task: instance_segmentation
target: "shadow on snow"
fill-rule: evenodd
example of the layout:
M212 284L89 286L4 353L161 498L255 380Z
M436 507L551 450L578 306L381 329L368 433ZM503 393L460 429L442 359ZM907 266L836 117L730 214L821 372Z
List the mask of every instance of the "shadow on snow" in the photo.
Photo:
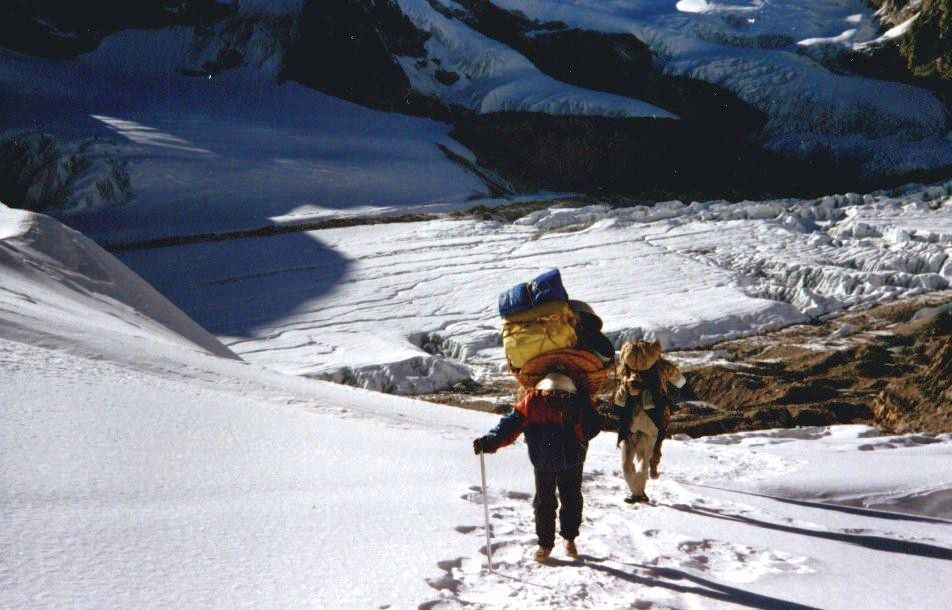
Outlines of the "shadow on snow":
M249 336L270 322L293 315L305 303L313 301L328 293L347 277L349 263L344 257L309 233L290 233L250 239L235 239L119 253L120 258L213 335Z

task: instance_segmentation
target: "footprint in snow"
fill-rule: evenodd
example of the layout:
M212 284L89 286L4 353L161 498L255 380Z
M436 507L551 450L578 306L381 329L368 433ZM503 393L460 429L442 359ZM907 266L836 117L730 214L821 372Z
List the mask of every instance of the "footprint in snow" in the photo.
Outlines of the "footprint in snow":
M754 581L767 574L786 573L802 574L815 571L813 560L770 549L750 547L709 538L691 538L656 528L640 529L631 507L621 502L627 490L619 474L593 470L585 481L586 517L580 545L582 562L569 561L561 555L561 544L557 545L551 562L543 566L530 558L536 546L532 511L527 502L532 495L524 492L502 490L491 494L489 499L493 525L493 562L498 573L490 578L485 572L484 527L461 525L455 530L474 537L474 554L459 565L448 565L445 576L432 584L440 584L442 601L435 607L486 603L497 604L500 596L521 607L550 606L559 602L551 596L553 588L560 590L559 599L588 600L580 606L598 607L598 600L628 598L628 607L678 606L678 598L663 588L645 588L644 584L654 578L650 572L632 571L632 565L680 569L726 582L745 583ZM718 498L704 496L674 480L664 477L650 484L649 493L660 506L642 505L637 510L658 511L667 507L740 516L751 514L751 507ZM461 497L465 500L482 504L481 487L474 485ZM767 517L759 510L757 518Z
M798 440L817 440L830 435L831 433L828 427L802 427L804 428L784 429L736 433L699 439L703 444L724 445L734 445L743 443L748 440L755 443L759 446L783 443Z
M528 500L532 498L532 494L524 492L514 491L507 491L502 493L506 497L513 500Z
M658 554L658 565L678 568L710 575L722 581L737 583L747 583L755 581L768 574L790 573L799 574L811 573L816 571L815 561L807 557L795 555L778 550L753 547L710 538L696 539L688 538L672 532L656 531L652 534Z
M857 448L860 451L871 451L887 449L913 448L925 445L940 443L948 441L952 435L926 434L909 434L909 435L885 437L876 441L859 445Z

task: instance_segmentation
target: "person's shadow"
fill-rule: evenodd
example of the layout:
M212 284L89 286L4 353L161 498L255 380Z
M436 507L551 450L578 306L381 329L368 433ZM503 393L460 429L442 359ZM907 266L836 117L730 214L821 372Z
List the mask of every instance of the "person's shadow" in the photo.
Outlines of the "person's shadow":
M712 508L699 508L681 504L673 504L670 508L687 513L735 522L783 532L808 536L851 544L874 550L944 560L952 560L952 549L912 541L896 539L873 535L817 530L769 522Z
M624 581L644 587L659 587L683 594L692 594L708 598L715 601L729 603L752 608L764 609L817 610L815 607L799 604L782 599L758 594L703 578L673 568L649 566L638 564L622 564L633 568L631 572L604 564L605 558L599 558L586 555L580 555L581 562L556 559L549 559L549 565L577 566L581 563L590 569L602 572Z

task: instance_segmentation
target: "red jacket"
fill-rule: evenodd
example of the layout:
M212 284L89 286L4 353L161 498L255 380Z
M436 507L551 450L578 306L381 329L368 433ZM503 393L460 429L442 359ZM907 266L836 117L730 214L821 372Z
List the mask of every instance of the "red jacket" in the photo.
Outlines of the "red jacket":
M600 429L599 416L591 400L579 394L566 400L544 396L540 391L532 391L507 414L491 432L482 438L485 450L490 453L515 441L521 433L525 433L530 459L535 467L547 471L559 471L582 464L585 459L589 440L595 437Z

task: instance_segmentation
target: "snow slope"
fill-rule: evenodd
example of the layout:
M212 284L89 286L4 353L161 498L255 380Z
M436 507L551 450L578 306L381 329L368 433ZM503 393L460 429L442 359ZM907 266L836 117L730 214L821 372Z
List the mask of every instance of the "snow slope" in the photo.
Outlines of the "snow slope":
M466 540L428 533L440 515L467 506L452 495L434 494L428 476L445 465L444 476L459 479L463 468L444 459L454 446L461 455L466 443L451 442L467 415L329 384L281 377L241 362L110 255L84 237L45 216L0 208L0 466L0 548L0 605L5 607L198 605L228 607L284 602L319 606L374 607L406 597L425 599L440 556L467 548ZM423 499L429 507L403 516L403 531L391 531L393 514ZM331 467L360 446L367 454L347 468ZM374 574L373 586L355 587L359 573ZM418 561L406 569L392 570L412 554ZM408 457L394 472L393 450ZM421 532L432 544L414 547Z
M473 155L449 137L450 126L425 119L375 111L313 91L292 82L276 87L273 72L247 67L208 79L185 77L178 73L194 40L190 29L174 28L155 31L125 31L106 38L97 50L72 61L43 60L0 50L0 98L4 106L0 133L10 136L25 130L40 130L63 142L84 142L91 161L107 155L111 167L119 166L127 174L130 192L119 207L104 199L79 197L67 207L71 225L95 237L121 243L176 235L252 228L271 224L270 218L295 213L312 217L337 217L350 214L443 211L469 206L468 199L488 196L490 190L477 176L445 156L440 145L471 161Z
M609 434L595 440L586 469L586 518L579 541L583 563L531 564L531 472L522 442L487 459L497 575L480 574L483 538L479 469L469 441L492 426L496 417L276 373L231 359L217 357L109 295L135 293L137 282L113 260L47 219L4 211L0 227L5 255L0 286L15 280L19 301L7 294L0 312L0 529L0 603L4 607L214 607L285 606L327 608L614 607L943 607L952 575L949 496L952 484L950 435L885 436L858 426L761 432L668 443L661 481L648 486L656 504L635 509L625 505L616 451ZM103 283L89 260L112 266L113 284ZM38 227L50 238L23 245L25 233ZM95 314L118 321L94 335ZM28 276L8 260L19 257L35 270ZM89 305L83 316L66 314L83 300ZM121 330L138 315L138 336ZM47 284L52 277L66 278L55 293Z
M428 392L470 377L505 373L496 303L498 293L551 267L560 268L570 296L588 301L605 320L605 329L618 345L626 338L657 337L668 347L688 348L834 314L850 308L948 288L952 275L952 245L948 240L952 183L893 195L846 195L806 201L670 203L614 210L604 207L541 210L513 223L455 220L362 226L123 252L122 259L245 359L288 373L320 377L389 392Z
M473 155L449 137L449 124L370 110L290 83L274 84L301 0L240 2L238 14L207 29L173 28L151 31L123 31L105 38L97 50L70 61L50 61L0 50L0 134L4 140L23 132L51 133L57 143L51 181L34 189L43 206L66 184L73 192L60 206L71 225L102 241L113 243L259 227L289 215L299 218L448 211L468 207L472 199L487 198L493 190L473 172L448 158L441 146L471 163ZM931 93L906 85L846 75L824 68L821 55L844 46L869 42L878 36L873 14L858 0L841 3L782 1L660 3L628 0L608 4L586 0L499 0L498 5L536 19L612 33L632 33L648 43L665 71L721 84L768 114L769 146L804 156L828 151L839 159L857 157L874 176L952 165L948 112ZM417 91L483 113L504 110L618 116L673 116L640 100L568 85L543 74L521 54L445 16L424 0L399 0L399 6L419 29L431 34L425 45L431 61L424 69L412 58L398 58ZM208 78L185 77L180 70L195 70L233 46L241 50L246 65ZM461 78L447 86L431 75L435 61Z
M950 435L881 436L876 430L861 426L766 431L682 441L668 441L660 481L648 483L651 506L630 507L620 501L627 492L613 445L600 436L586 464L585 519L579 539L581 561L569 561L557 546L551 567L529 562L533 523L527 500L531 487L496 486L489 494L497 541L494 551L499 576L487 577L472 556L447 563L443 585L449 608L464 604L498 608L553 607L604 608L809 608L898 607L942 609L952 554L948 520L952 493L952 469L947 465ZM898 587L888 581L907 573L907 585ZM475 543L481 531L477 526L471 534ZM503 457L490 457L490 469Z
M418 29L431 34L426 46L428 58L443 68L462 75L459 80L448 86L441 83L427 70L419 66L414 58L406 57L399 59L415 90L453 104L472 109L481 114L496 112L542 112L548 114L591 115L629 117L677 118L673 113L636 99L572 86L541 73L528 59L507 46L478 33L459 21L442 16L427 0L398 0L397 3Z
M451 521L474 521L479 510L458 498L475 475L462 425L473 418L438 412L436 408L322 383L280 378L243 365L205 358L180 358L173 351L140 351L138 362L125 364L74 357L53 346L44 348L0 338L0 368L3 374L0 506L5 517L0 528L0 542L5 550L0 571L0 604L9 607L113 606L261 607L270 605L357 608L415 605L435 596L425 580L439 575L438 560L476 550L470 539L454 534ZM434 488L433 479L448 483Z
M105 353L113 344L120 343L133 351L155 343L237 359L235 355L120 262L83 235L46 216L8 208L0 203L0 305L4 314L0 323L6 338L30 337L33 341L44 335L50 343L67 345L85 355ZM89 353L81 352L87 345L92 346Z

